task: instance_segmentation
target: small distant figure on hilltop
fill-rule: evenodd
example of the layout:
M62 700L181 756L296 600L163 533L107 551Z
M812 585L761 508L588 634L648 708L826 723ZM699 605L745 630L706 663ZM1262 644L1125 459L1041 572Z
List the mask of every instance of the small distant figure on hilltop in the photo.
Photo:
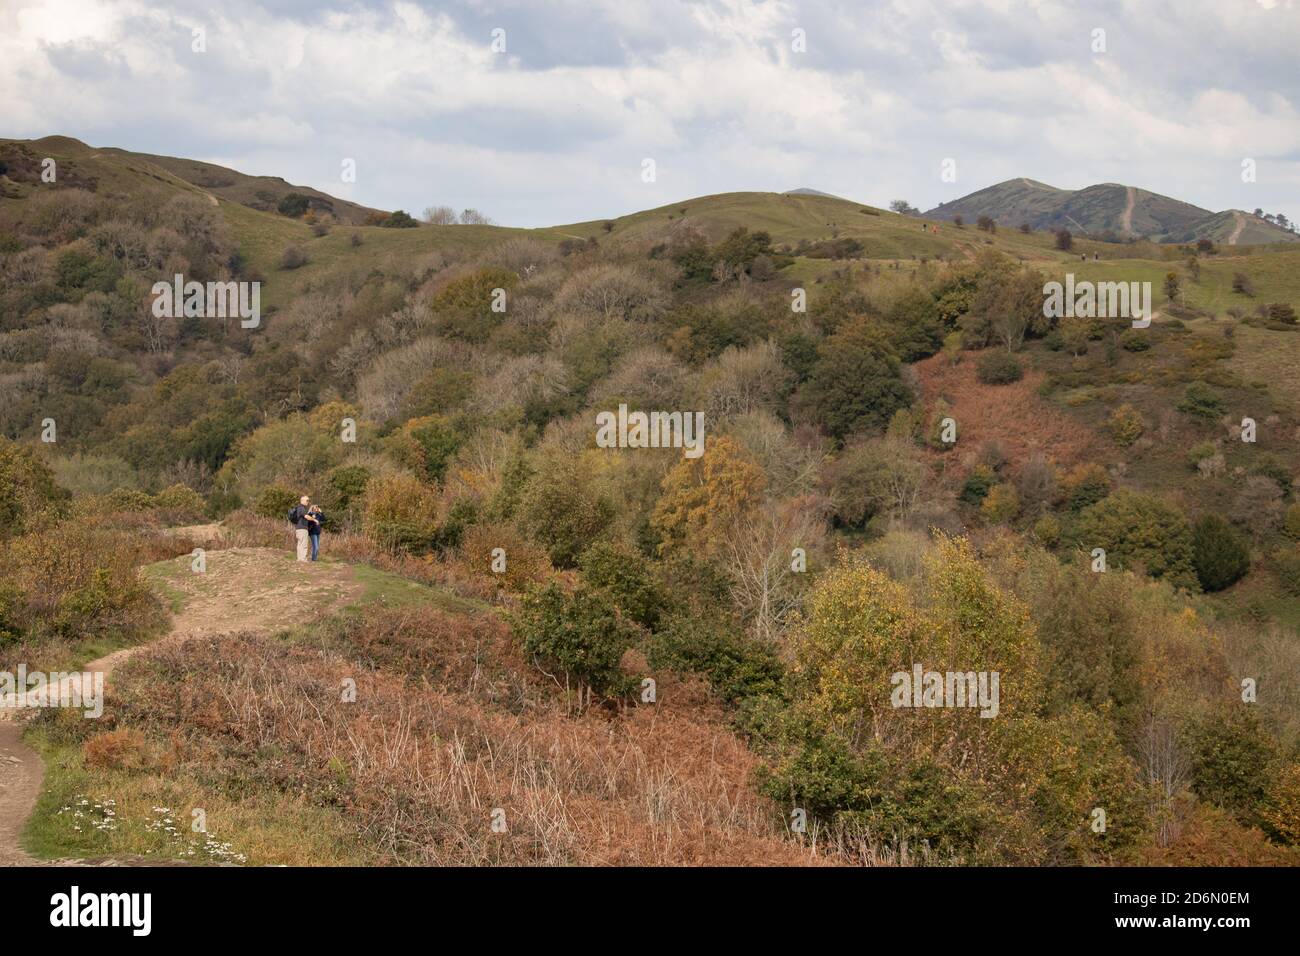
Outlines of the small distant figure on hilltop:
M311 505L310 497L303 494L298 505L294 506L288 513L288 520L295 527L296 554L298 562L305 562L316 559L321 521L313 512L320 513L319 509ZM311 540L314 534L316 540Z

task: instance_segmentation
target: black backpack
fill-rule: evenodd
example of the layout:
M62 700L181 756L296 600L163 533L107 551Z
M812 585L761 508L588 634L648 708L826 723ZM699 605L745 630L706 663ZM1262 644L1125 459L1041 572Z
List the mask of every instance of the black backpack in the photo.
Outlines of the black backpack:
M288 511L288 521L296 526L298 522L297 511L297 507L295 506Z

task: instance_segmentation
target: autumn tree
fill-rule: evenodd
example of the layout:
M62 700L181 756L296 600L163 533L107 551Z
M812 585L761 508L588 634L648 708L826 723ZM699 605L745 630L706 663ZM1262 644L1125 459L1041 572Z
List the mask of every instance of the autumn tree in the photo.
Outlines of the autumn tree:
M699 458L684 458L671 469L663 479L662 490L650 523L660 536L660 551L665 554L681 549L688 549L700 555L715 554L722 548L734 523L753 513L761 503L766 486L766 476L739 442L725 435L708 440L705 451Z

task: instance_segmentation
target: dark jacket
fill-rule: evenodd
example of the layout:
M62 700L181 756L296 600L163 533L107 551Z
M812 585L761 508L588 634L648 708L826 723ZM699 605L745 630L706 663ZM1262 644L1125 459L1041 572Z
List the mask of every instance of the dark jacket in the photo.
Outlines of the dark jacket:
M326 517L324 511L318 509L314 515L316 523L309 523L308 529L310 534L314 536L319 536L326 521Z
M315 526L307 519L308 507L298 504L293 509L290 514L296 529L305 530L312 530Z

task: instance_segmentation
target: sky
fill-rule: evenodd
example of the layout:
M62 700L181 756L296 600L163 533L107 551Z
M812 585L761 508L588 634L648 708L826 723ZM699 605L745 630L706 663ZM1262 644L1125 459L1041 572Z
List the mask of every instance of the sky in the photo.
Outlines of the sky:
M539 226L606 218L717 192L810 187L881 207L900 197L923 209L1022 175L1066 189L1119 181L1214 209L1258 208L1300 221L1300 0L1096 0L1087 3L996 0L767 0L588 0L469 0L443 3L384 0L0 0L0 137L73 136L87 143L210 161L253 174L275 175L374 207L419 213L432 204L477 208L503 225ZM348 159L355 163L355 181L344 181Z

